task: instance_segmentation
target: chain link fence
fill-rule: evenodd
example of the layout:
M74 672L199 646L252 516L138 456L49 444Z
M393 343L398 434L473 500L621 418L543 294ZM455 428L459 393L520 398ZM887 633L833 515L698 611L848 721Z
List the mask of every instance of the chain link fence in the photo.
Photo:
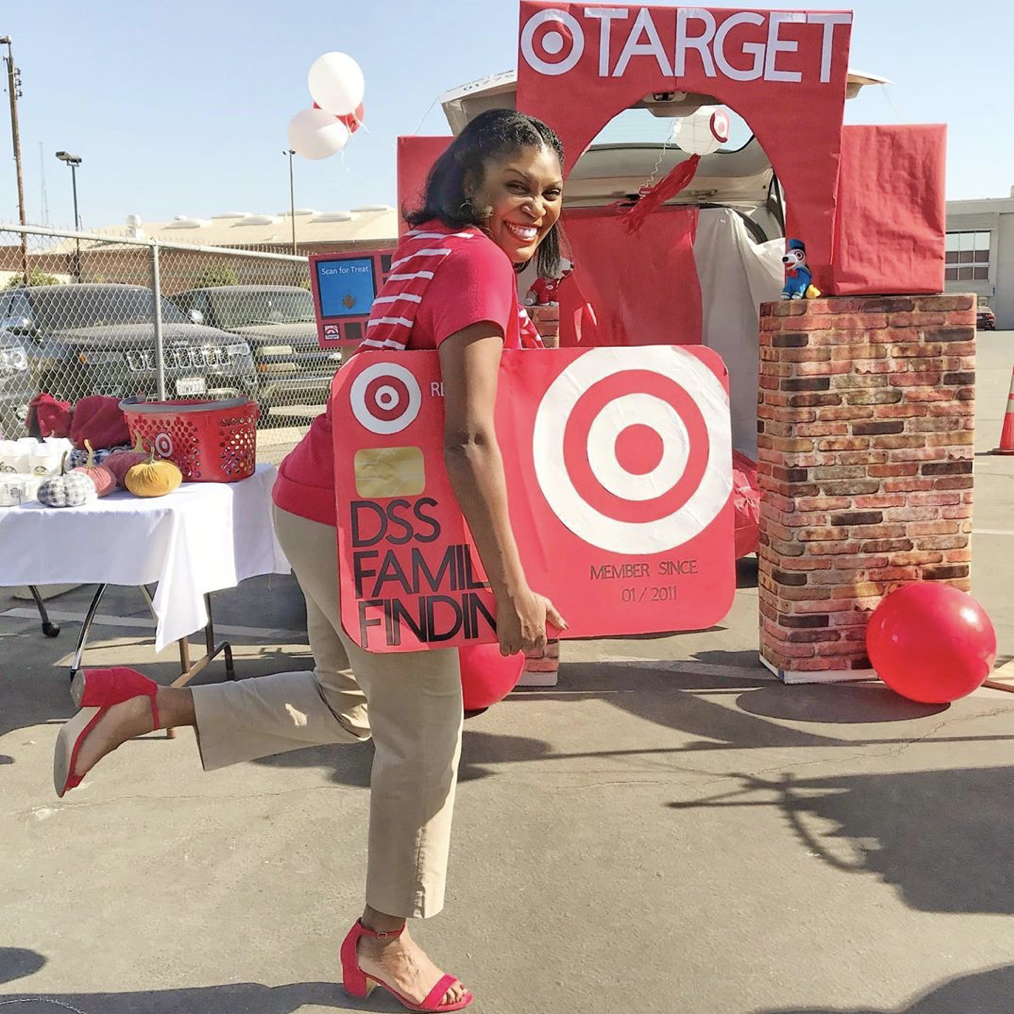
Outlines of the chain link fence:
M0 224L0 429L9 438L24 435L28 402L40 391L72 403L89 394L166 399L252 397L260 406L258 458L276 462L293 446L324 407L340 355L318 347L307 257Z

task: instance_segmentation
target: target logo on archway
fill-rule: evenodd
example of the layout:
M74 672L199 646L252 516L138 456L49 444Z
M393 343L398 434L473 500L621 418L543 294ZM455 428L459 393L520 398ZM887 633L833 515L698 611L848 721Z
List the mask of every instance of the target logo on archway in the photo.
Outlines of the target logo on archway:
M732 453L726 369L717 354L705 347L649 346L504 352L496 408L497 439L503 455L511 522L530 586L551 598L571 625L567 637L613 636L707 628L722 619L731 605L735 584L732 491ZM336 375L332 393L342 622L351 637L371 651L395 651L494 642L496 605L443 466L443 391L435 352L358 355Z
M583 55L585 43L584 31L579 21L567 11L554 9L545 9L532 16L523 27L520 38L521 51L526 61L541 74L556 76L567 73L575 67Z

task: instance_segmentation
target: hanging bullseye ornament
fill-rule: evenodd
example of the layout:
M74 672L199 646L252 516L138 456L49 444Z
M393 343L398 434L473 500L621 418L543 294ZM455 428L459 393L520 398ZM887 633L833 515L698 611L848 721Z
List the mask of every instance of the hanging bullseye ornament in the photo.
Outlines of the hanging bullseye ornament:
M682 151L689 153L689 158L679 162L669 174L656 185L641 187L639 200L625 215L627 232L637 232L650 213L682 191L693 179L702 157L714 153L729 140L731 124L728 114L723 108L715 106L702 106L693 113L675 120L671 138Z

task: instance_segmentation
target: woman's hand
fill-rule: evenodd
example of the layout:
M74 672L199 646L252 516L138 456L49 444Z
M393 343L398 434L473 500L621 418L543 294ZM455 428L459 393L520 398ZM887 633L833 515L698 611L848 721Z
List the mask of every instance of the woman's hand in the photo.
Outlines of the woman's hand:
M497 594L497 631L502 655L507 656L522 652L527 653L544 649L547 642L547 626L551 626L562 632L569 626L549 599L526 588L513 595L504 592Z

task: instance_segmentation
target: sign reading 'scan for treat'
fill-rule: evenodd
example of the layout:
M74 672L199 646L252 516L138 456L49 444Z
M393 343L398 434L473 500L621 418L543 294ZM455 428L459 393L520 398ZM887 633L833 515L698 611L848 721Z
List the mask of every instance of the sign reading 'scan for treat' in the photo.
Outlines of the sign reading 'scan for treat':
M497 437L503 454L512 525L531 587L551 598L570 624L567 637L609 636L706 628L724 618L735 589L730 421L726 370L717 354L704 347L652 346L551 351L508 351L503 354L496 412ZM436 352L356 355L335 377L332 392L342 622L352 639L370 651L400 651L496 642L495 603L447 476L443 460L443 392Z

